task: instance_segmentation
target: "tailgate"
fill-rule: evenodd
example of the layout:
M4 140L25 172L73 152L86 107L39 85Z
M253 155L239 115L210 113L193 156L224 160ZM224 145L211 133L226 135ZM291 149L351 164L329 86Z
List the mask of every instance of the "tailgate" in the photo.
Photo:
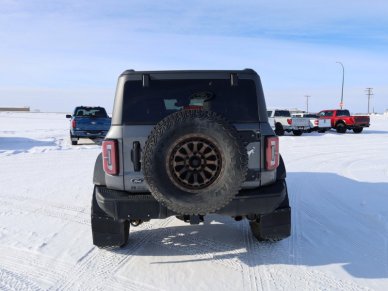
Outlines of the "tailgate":
M95 118L81 117L77 117L75 118L76 122L76 129L79 130L102 130L106 131L109 130L111 124L111 120L108 118Z
M321 128L330 128L331 126L331 120L329 119L319 119L319 125L317 125Z
M370 117L368 116L354 116L355 125L367 125L365 124L369 125L370 121Z
M292 126L295 127L310 127L310 120L309 118L305 118L293 117L292 120Z

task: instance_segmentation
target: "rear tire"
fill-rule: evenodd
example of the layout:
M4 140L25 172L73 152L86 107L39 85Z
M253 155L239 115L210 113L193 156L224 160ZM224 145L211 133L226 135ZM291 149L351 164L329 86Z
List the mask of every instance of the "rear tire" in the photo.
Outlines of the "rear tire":
M346 133L346 125L342 122L341 122L336 125L336 129L337 133L341 133L342 134Z
M129 232L130 226L129 221L125 220L115 220L111 217L106 214L98 205L95 195L95 190L92 197L91 216L91 224L92 230L93 244L100 248L105 247L122 247L126 245L128 241Z
M353 132L357 134L361 133L363 131L363 127L355 127L357 128L353 128Z
M301 131L303 130L293 130L292 133L293 131L293 135L297 136L301 136L303 132Z
M275 134L278 136L283 136L285 132L283 127L280 123L276 123L275 126Z
M252 234L258 241L265 242L276 242L288 237L291 235L291 210L289 204L288 193L285 198L279 207L272 213L261 215L259 215L257 219L249 222L250 227Z
M70 136L71 144L73 145L77 145L78 141L78 138L73 136L71 133L71 130L70 132Z

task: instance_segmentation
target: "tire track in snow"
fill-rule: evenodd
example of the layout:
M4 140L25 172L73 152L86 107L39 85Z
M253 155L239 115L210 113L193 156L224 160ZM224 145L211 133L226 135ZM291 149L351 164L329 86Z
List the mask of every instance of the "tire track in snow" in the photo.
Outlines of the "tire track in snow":
M114 274L125 264L129 263L133 257L135 252L142 247L146 243L153 240L151 238L155 235L158 230L157 228L162 228L166 226L171 222L173 218L169 218L161 221L150 222L140 226L138 231L130 232L129 243L125 248L113 248L99 249L95 247L76 265L73 270L66 275L56 287L50 289L59 290L94 290L98 288L104 289L110 288L111 284L117 285L121 278L114 278ZM154 290L154 288L140 282L125 279L125 290ZM145 233L141 231L146 229Z
M62 276L70 270L72 266L55 258L51 258L39 253L35 253L14 248L1 246L0 249L0 256L1 266L5 268L7 272L4 276L8 278L17 280L24 282L24 278L34 286L39 286L43 285L50 286L54 285L59 281ZM7 282L0 279L0 286L2 282ZM9 278L10 274L12 274L11 278ZM35 287L32 289L40 289Z
M64 221L68 221L85 225L90 225L90 213L87 212L85 208L77 207L72 206L58 203L53 203L37 199L32 199L24 197L16 197L0 196L0 200L4 201L7 205L7 210L11 209L13 210L17 209L32 214L47 216L57 218ZM12 214L12 211L9 213Z
M256 269L255 265L259 263L255 254L255 250L253 248L253 241L252 236L248 222L244 221L242 222L241 227L243 233L244 241L246 245L247 252L246 257L247 263L244 268L243 272L248 275L245 275L245 277L248 277L248 286L244 286L244 290L249 290L253 291L260 290L269 290L264 287L267 287L266 280L265 267L260 271L254 269Z
M292 265L299 265L299 254L298 247L302 244L300 236L301 228L302 224L300 220L300 204L299 199L300 201L299 192L297 187L295 193L289 194L289 198L291 209L291 236L288 240L289 248L289 256L290 260L289 260Z
M19 196L11 195L13 196L7 195L9 196L0 196L0 199L4 198L5 199L9 200L13 200L21 202L25 202L28 201L28 203L38 204L40 206L46 206L54 208L62 209L77 212L85 213L89 215L90 213L90 209L85 207L81 207L72 205L65 204L63 203L50 201L31 197L27 196Z
M0 267L0 290L32 290L36 291L37 290L43 290L26 276L25 275L21 276L20 274L16 273L13 272Z

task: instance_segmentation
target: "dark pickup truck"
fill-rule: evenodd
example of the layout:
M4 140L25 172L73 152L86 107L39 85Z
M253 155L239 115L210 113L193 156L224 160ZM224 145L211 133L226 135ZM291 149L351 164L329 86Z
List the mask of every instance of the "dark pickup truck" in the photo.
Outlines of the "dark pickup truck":
M66 115L66 118L69 118L71 122L70 127L70 137L72 145L77 145L79 138L88 138L92 140L103 139L106 135L111 125L111 119L108 115L103 107L95 107L79 106L81 107L76 107L72 115Z

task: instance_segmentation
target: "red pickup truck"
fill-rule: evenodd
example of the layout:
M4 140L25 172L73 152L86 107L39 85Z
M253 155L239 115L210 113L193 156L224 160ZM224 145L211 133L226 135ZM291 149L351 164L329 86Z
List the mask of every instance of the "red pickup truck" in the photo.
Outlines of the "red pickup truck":
M331 127L339 133L345 133L348 129L353 131L355 133L361 133L364 127L369 127L370 123L370 116L351 116L349 110L344 109L337 109L335 110L324 110L318 113L320 119L331 119Z

